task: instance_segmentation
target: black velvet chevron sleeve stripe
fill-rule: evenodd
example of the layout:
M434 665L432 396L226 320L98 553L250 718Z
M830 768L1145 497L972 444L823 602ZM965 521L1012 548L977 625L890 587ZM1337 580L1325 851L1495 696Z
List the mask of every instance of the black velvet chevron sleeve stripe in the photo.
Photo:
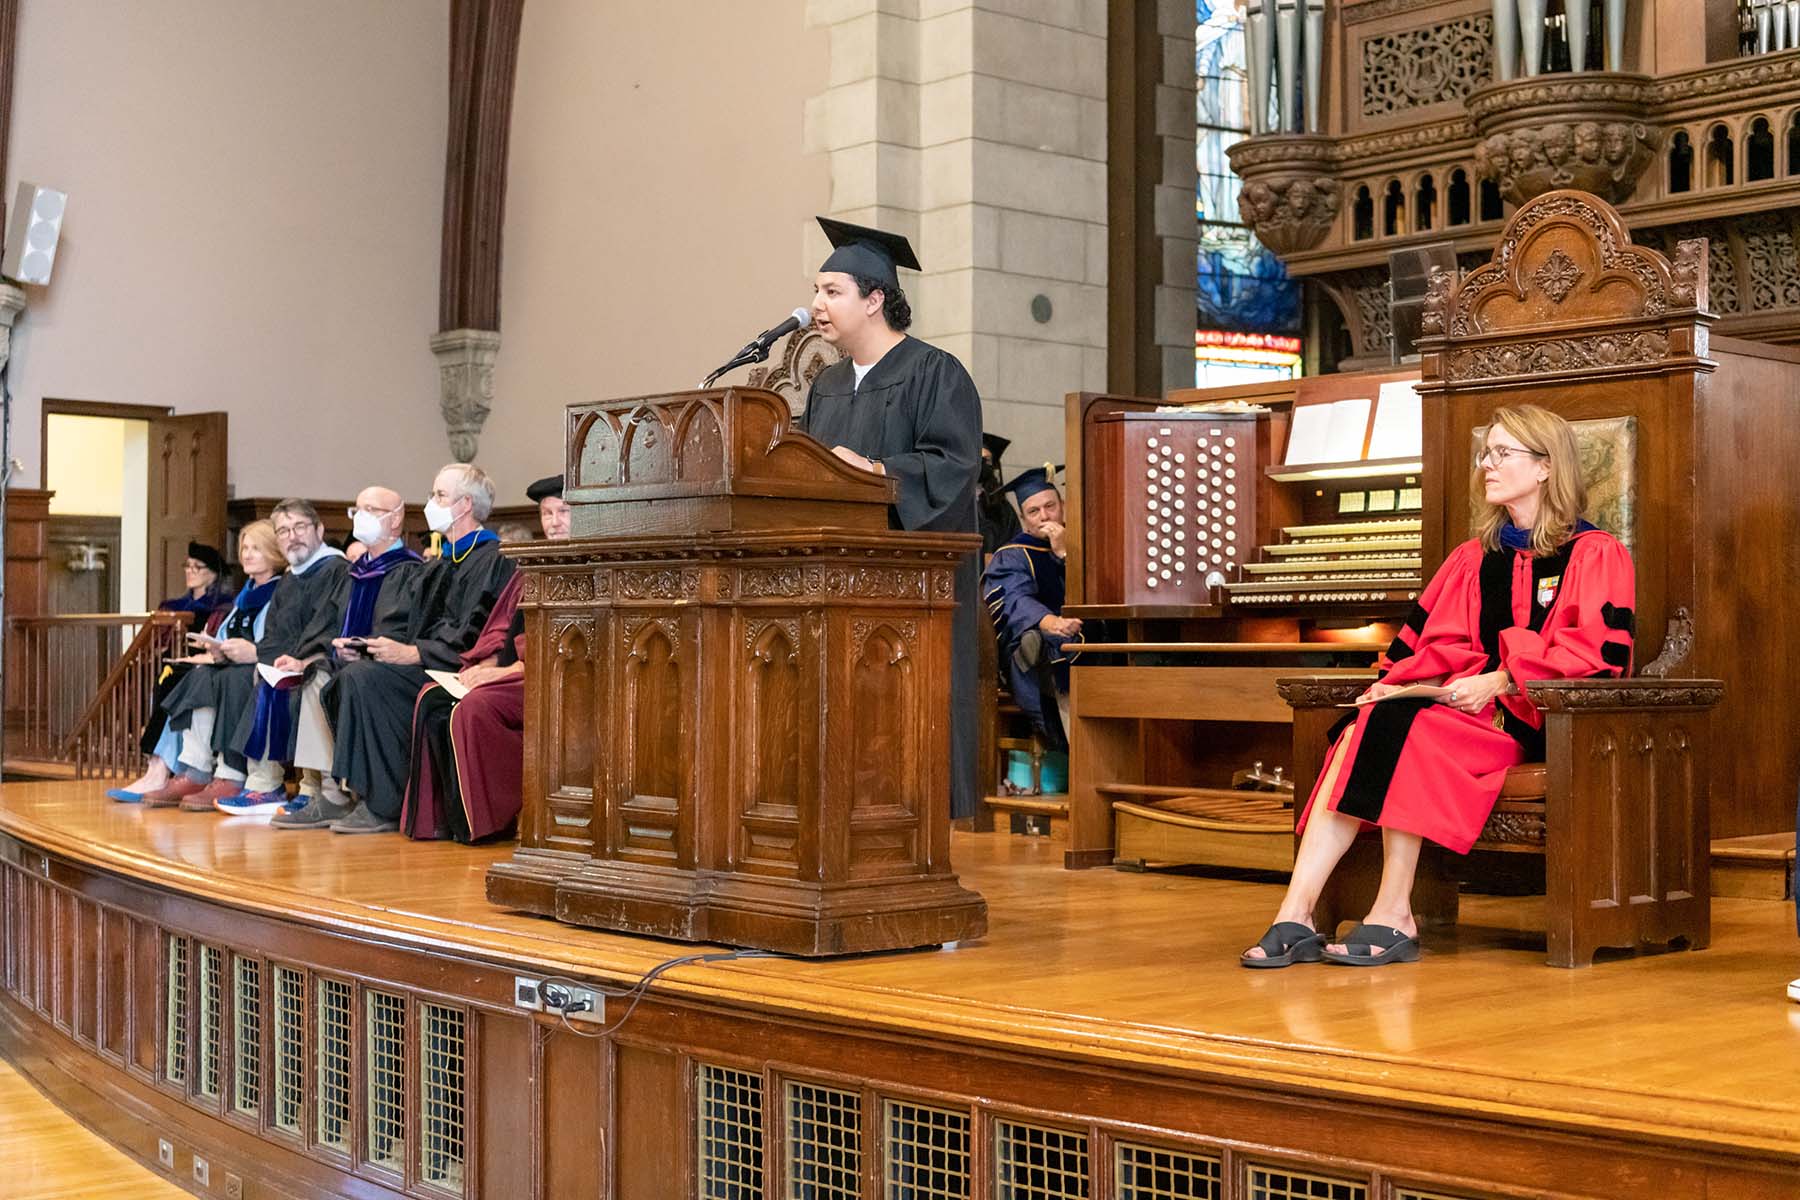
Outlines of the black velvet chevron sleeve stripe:
M1624 632L1635 638L1636 626L1636 617L1633 608L1616 606L1609 602L1603 602L1601 612L1603 623L1608 629Z

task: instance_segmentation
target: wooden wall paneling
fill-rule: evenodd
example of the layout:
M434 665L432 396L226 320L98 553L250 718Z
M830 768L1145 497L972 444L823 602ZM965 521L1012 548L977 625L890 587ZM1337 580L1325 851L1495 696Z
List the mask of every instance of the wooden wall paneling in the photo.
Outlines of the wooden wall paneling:
M161 1009L161 955L159 930L152 924L134 918L130 920L130 960L128 975L130 983L127 1016L129 1053L128 1070L147 1081L154 1079L159 1072L157 1060L158 1026Z
M541 1040L536 1023L529 1016L478 1011L471 1016L475 1053L471 1055L470 1130L478 1139L473 1169L468 1171L471 1195L541 1199L544 1194L539 1180L543 1141L541 1118L545 1083L539 1058Z
M1164 388L1155 331L1156 293L1163 256L1155 225L1155 196L1163 175L1162 147L1157 128L1157 87L1162 73L1162 48L1157 5L1139 0L1107 0L1107 50L1108 390L1121 394L1160 395Z
M544 1200L583 1200L608 1194L605 1179L606 1131L613 1105L613 1094L608 1077L608 1047L606 1039L564 1031L553 1018L538 1018L536 1037L540 1047L541 1091L541 1125L537 1152L540 1160L540 1192Z
M98 1007L101 1048L109 1060L122 1067L130 1051L128 1014L132 992L131 969L133 942L130 918L121 911L108 907L102 910Z
M615 1136L609 1183L611 1200L681 1200L698 1194L694 1177L697 1149L690 1141L694 1110L690 1061L680 1053L633 1038L614 1038L611 1106Z

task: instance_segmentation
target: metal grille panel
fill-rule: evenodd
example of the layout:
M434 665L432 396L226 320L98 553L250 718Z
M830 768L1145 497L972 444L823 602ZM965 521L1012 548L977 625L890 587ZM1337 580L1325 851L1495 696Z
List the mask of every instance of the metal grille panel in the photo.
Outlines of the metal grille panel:
M303 971L277 965L273 968L274 1040L274 1109L272 1120L274 1128L299 1137L303 1129L303 1108L305 1088L305 992Z
M217 1099L220 1094L220 1038L223 1009L223 954L218 948L202 944L199 948L198 998L199 1002L197 1037L198 1047L197 1096L208 1099Z
M260 961L241 958L235 959L235 998L233 1059L235 1080L233 1104L237 1112L254 1116L260 1113L262 1085L261 1039L262 1035L262 982Z
M1120 1142L1115 1148L1115 1200L1220 1200L1221 1160L1216 1156Z
M996 1196L1001 1200L1086 1200L1089 1194L1089 1151L1087 1134L1003 1120L995 1122Z
M1362 1182L1252 1164L1248 1172L1248 1200L1367 1200L1368 1187Z
M352 992L349 983L331 979L319 979L317 991L317 1022L315 1035L317 1080L316 1109L316 1140L321 1145L347 1154L349 1150L351 1103Z
M1416 1188L1403 1187L1396 1187L1394 1194L1395 1200L1476 1200L1472 1197L1452 1194L1444 1192L1420 1190Z
M460 1192L463 1188L465 1147L466 1059L465 1015L461 1010L428 1003L421 1006L421 1039L419 1060L421 1076L420 1117L420 1170L422 1180Z
M698 1067L699 1176L701 1200L761 1200L763 1194L764 1144L763 1081L758 1074L703 1064Z
M858 1093L792 1081L787 1085L788 1109L787 1144L789 1191L794 1200L858 1200L861 1192L861 1097Z
M405 1169L405 1122L404 1118L406 1030L404 998L372 990L366 994L365 1091L367 1110L367 1161L400 1173Z
M186 1085L188 1075L189 959L189 944L185 938L169 935L165 939L165 960L164 1077L171 1083Z
M966 1200L971 1194L971 1121L968 1113L897 1101L886 1102L885 1193L887 1200Z

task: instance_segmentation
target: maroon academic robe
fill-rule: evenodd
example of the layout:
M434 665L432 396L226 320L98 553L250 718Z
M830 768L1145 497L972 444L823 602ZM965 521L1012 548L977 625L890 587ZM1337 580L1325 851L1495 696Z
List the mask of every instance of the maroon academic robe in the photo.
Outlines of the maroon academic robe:
M1486 553L1474 539L1456 548L1435 575L1377 668L1387 684L1449 683L1504 667L1521 689L1472 715L1426 699L1389 700L1364 706L1335 742L1299 827L1317 803L1366 823L1420 835L1457 853L1468 853L1488 818L1509 766L1543 759L1542 715L1525 695L1524 684L1539 680L1623 676L1630 670L1634 625L1634 572L1628 553L1615 538L1590 526L1575 535L1555 554L1539 558L1504 548Z
M467 843L503 833L515 822L522 805L524 683L522 674L474 688L460 702L434 682L422 689L415 705L412 730L411 770L400 819L401 830L415 839L451 838ZM482 634L462 658L465 667L493 658L503 667L518 662L522 650L517 609L524 574L516 571L500 594Z

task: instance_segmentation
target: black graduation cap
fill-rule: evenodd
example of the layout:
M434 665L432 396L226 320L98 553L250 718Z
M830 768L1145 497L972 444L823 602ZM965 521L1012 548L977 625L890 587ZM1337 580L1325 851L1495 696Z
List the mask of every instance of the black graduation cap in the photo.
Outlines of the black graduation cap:
M1012 492L1017 502L1022 506L1030 497L1047 490L1053 490L1056 486L1051 477L1054 473L1063 470L1063 464L1052 465L1047 463L1042 466L1024 471L1005 484L1003 490Z
M1011 445L1010 440L995 434L984 432L982 438L983 444L994 463L999 463L1005 450Z
M834 248L820 268L821 272L841 272L899 287L896 266L920 271L920 265L907 239L902 236L821 216L816 218Z
M527 498L535 503L552 496L561 497L564 490L564 481L561 474L542 478L532 483L526 490Z
M187 557L201 563L216 575L223 575L225 565L223 557L219 550L207 544L196 541L190 541L187 547Z

